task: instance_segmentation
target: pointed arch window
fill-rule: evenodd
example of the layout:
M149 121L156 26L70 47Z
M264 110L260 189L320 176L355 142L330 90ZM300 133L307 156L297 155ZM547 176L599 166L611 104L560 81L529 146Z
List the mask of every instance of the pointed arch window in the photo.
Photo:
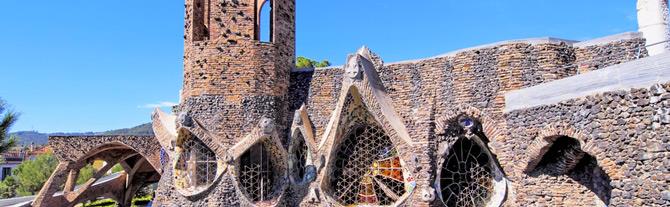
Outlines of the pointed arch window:
M342 140L337 146L331 171L330 184L333 197L343 205L393 205L407 192L406 175L403 169L403 163L393 143L386 133L368 111L359 98L355 99L350 94L344 103L343 119L340 123L342 128Z
M311 167L308 162L311 158L309 149L301 132L297 132L293 140L293 144L290 148L289 152L292 157L291 160L292 160L291 165L293 179L297 181L301 181L305 180L306 176L311 169L308 169Z

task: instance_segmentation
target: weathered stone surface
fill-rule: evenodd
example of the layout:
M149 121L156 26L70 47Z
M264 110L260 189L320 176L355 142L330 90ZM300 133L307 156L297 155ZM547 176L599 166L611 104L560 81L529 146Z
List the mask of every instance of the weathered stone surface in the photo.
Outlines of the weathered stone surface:
M370 115L367 119L380 124L381 133L387 135L396 149L407 174L407 193L395 205L414 206L443 206L441 189L435 189L443 159L456 140L439 138L451 127L448 121L463 116L470 117L476 125L469 133L478 137L477 142L491 157L499 171L496 189L504 189L494 197L505 200L504 206L669 206L668 185L670 108L670 83L599 90L553 102L506 110L507 93L560 81L579 74L586 75L611 70L619 64L646 57L645 40L636 32L580 43L552 38L543 38L509 41L461 50L431 58L386 64L366 47L353 56L348 66L293 70L295 47L295 0L275 0L273 6L273 43L258 42L257 9L266 1L210 0L187 0L186 8L184 78L182 100L174 109L177 135L167 136L169 130L157 135L164 145L178 145L167 154L179 155L184 131L188 131L216 154L217 163L225 166L221 176L202 192L186 195L176 190L175 177L179 172L172 167L162 168L154 206L337 206L327 179L342 134L352 126L338 126L349 108L343 108L347 95L355 94ZM252 202L241 189L239 156L259 142L269 146L271 160L283 167L275 167L275 196L264 202ZM310 157L309 179L304 182L288 182L286 165L295 161L286 151L293 152L294 132L303 133ZM560 166L554 174L532 173L555 140L554 135L574 138L579 144L558 160ZM62 160L76 160L88 151L73 150L59 155ZM53 148L67 150L81 145L76 143L58 142ZM161 145L156 141L145 149L158 152ZM145 146L140 139L127 137L135 145ZM63 181L67 175L56 173L53 179ZM147 155L149 163L155 163L155 154ZM175 160L169 160L164 166L175 166ZM65 164L59 172L72 168ZM272 124L262 124L263 120L271 120Z
M49 144L54 150L54 154L60 163L56 169L40 191L32 205L37 206L70 206L100 197L112 198L122 205L129 205L135 192L146 183L155 183L161 178L165 165L163 161L170 158L161 156L161 147L157 138L150 136L88 136L84 137L49 137ZM94 174L92 179L75 189L75 182L78 177L79 170L86 165L96 160L104 160L107 164ZM118 162L126 171L104 182L93 183L101 179L105 172L109 171Z

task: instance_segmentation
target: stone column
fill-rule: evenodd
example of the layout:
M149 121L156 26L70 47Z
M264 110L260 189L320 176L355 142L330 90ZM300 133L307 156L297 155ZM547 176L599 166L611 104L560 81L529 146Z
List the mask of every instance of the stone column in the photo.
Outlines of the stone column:
M637 5L638 22L639 32L643 33L643 36L646 40L647 49L650 56L657 55L665 52L670 51L670 43L666 41L670 40L669 22L668 11L668 0L638 0Z

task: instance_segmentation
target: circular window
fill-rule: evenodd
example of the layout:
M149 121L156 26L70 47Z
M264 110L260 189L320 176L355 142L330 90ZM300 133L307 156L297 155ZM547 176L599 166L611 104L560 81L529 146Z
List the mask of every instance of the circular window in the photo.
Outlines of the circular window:
M175 184L177 188L187 192L186 194L192 194L200 192L211 186L217 176L218 165L215 153L211 150L201 141L192 135L186 139L177 150L179 153L174 172Z
M405 176L403 172L401 159L389 138L380 127L368 124L355 126L346 134L345 138L337 150L330 182L335 198L344 205L392 205L406 192L405 183Z

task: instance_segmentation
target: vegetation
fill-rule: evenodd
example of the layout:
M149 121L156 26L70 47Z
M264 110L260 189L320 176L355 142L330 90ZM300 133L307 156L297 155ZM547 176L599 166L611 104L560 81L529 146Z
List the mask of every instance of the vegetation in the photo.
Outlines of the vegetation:
M92 178L96 171L92 164L88 164L79 170L79 172L76 183L78 185L82 184L86 182L91 178Z
M0 115L2 118L0 121L0 153L6 152L16 144L16 138L8 133L11 126L17 119L18 115L10 111L5 113L5 109L6 103L0 98Z
M8 198L15 197L16 195L16 190L19 186L19 183L17 182L15 177L11 176L10 176L3 180L0 184L0 198Z
M119 172L124 171L123 167L119 164L116 164L116 165L112 167L111 171L113 172L111 173L115 173Z
M327 67L331 65L329 61L327 60L323 60L320 62L318 62L316 61L305 57L299 56L296 61L296 68L308 68L323 67Z
M153 196L151 195L146 195L142 196L138 196L132 199L132 205L133 207L138 206L146 206L153 198Z
M8 177L0 183L0 198L7 198L19 196L27 196L34 195L39 191L55 169L58 164L57 159L51 153L40 155L33 160L27 160L17 166L17 168L13 170L13 175ZM80 169L79 176L77 180L77 185L82 184L92 178L95 171L94 167L90 164Z
M81 207L115 207L117 206L117 202L112 199L100 199L102 200L97 200L84 203L82 203Z
M89 201L81 204L81 207L114 207L119 206L117 202L111 199L101 199L99 200ZM146 195L144 196L138 196L133 198L131 202L131 207L136 207L145 206L153 199L152 195Z
M39 191L48 179L58 163L57 159L50 153L37 156L34 160L29 160L25 161L19 165L13 171L12 176L6 178L4 181L0 182L0 196L3 198L18 196L26 196L33 195Z

